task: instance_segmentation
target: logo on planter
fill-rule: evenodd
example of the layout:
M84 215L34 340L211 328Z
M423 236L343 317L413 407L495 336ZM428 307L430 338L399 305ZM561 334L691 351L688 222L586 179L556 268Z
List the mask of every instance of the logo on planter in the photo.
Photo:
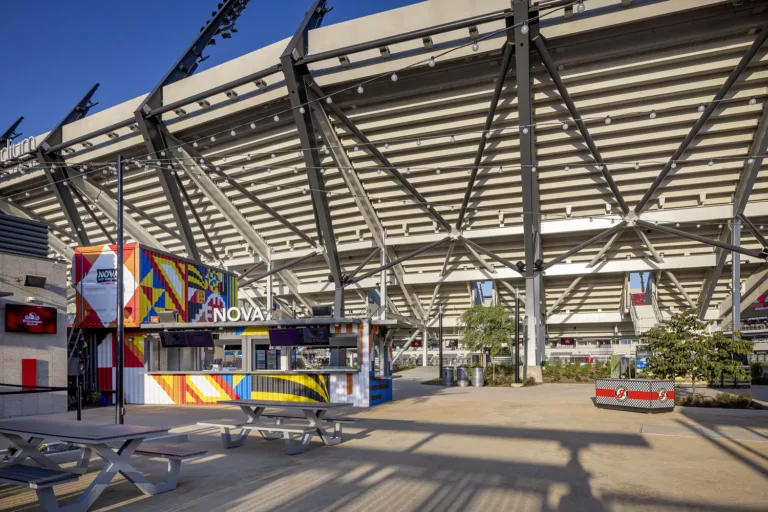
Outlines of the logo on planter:
M622 386L620 386L615 389L615 398L620 401L625 401L628 397L628 393L626 387Z
M663 402L667 400L668 398L668 391L665 389L660 389L658 393L658 400L659 402Z

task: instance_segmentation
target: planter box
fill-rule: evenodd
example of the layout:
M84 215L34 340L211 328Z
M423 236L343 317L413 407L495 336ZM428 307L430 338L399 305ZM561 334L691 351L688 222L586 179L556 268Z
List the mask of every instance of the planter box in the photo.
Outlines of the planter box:
M674 410L675 405L674 380L619 379L597 379L595 386L595 397L594 402L595 406L600 407L649 412L668 412Z

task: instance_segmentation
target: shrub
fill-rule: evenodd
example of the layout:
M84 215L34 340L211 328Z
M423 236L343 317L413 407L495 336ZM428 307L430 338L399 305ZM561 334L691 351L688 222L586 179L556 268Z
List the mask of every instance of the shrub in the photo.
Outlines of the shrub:
M533 376L529 376L524 380L523 385L524 387L528 387L537 385L538 384Z
M722 392L717 394L714 398L709 398L699 394L696 394L683 397L676 396L675 400L675 404L681 406L711 408L744 409L749 408L752 402L752 397L750 393L740 394L736 395Z
M579 374L579 365L576 363L569 363L571 362L565 364L563 375L567 378L572 380L576 380L576 378Z
M84 402L88 404L94 405L98 405L101 397L101 392L97 391L90 391L85 394L84 398Z
M559 382L561 379L562 366L561 362L555 362L557 363L544 365L542 369L543 371L543 377L554 382Z
M395 373L415 368L415 365L406 363L405 364L401 363L394 363L392 369L393 373Z
M597 379L610 378L611 372L610 364L606 363L596 362L595 365L595 378Z

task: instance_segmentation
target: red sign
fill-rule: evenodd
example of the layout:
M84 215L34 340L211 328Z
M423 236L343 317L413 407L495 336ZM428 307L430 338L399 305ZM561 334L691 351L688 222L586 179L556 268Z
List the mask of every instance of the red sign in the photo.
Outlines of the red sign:
M631 294L632 301L634 305L645 305L646 299L645 293L633 293L635 294Z
M575 345L575 341L574 338L561 338L560 340L560 344L563 345L569 345L573 346Z
M6 332L14 332L44 334L57 334L57 308L11 304L7 304L6 309L6 323L5 328Z

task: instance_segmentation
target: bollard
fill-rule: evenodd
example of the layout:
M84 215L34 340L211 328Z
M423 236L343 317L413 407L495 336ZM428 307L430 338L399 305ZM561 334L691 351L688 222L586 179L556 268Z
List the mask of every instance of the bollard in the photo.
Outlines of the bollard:
M79 382L78 383L76 389L77 414L77 421L81 421L82 401L82 388Z

